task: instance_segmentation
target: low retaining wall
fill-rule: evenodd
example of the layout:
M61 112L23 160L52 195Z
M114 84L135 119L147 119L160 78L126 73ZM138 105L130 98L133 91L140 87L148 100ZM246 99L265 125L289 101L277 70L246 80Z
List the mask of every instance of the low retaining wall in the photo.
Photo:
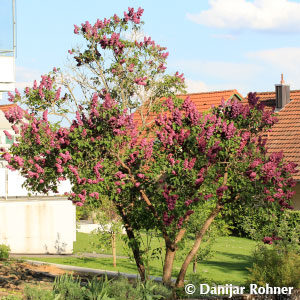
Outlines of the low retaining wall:
M99 224L87 223L80 222L78 225L77 231L79 232L86 233L90 233L100 231L110 231L111 229L111 224L104 225L104 226ZM126 234L126 231L124 227L122 227L122 234Z
M76 209L72 202L63 197L25 197L23 198L9 198L6 200L0 200L0 244L5 244L10 247L12 253L37 254L53 253L71 254L73 251L73 243L76 239Z

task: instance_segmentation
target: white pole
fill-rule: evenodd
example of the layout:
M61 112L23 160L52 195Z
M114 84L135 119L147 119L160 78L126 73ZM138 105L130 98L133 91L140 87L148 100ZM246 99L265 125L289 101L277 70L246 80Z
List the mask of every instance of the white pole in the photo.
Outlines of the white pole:
M13 65L14 63L13 69L14 67L14 81L16 81L15 63L16 53L16 28L15 11L15 0L12 0L12 8L13 12L12 10L13 22L13 53L14 61Z
M8 170L9 169L5 168L5 198L7 201L8 197Z
M12 0L12 8L13 12L12 10L13 22L13 53L15 58L16 50L16 30L15 26L16 28L15 24L16 26L15 15L15 0Z

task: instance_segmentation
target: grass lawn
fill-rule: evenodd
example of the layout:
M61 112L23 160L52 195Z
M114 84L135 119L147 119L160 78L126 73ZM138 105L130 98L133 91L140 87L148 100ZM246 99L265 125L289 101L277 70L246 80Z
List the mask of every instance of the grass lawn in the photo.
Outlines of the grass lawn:
M248 273L246 268L251 266L251 254L257 242L248 239L235 237L222 237L217 239L213 249L215 253L213 257L198 264L197 271L197 275L217 283L227 284L236 284L241 286L247 278ZM80 258L68 257L66 258L30 258L36 260L55 263L78 266L98 269L136 274L135 262L128 259L117 259L117 267L114 269L111 258ZM74 253L89 252L93 252L106 254L110 254L110 251L96 247L97 237L91 234L77 233L77 240L74 244ZM162 264L161 260L155 259L150 259L150 275L161 276ZM117 255L126 255L129 253L124 250L124 242L120 239L117 240ZM179 272L182 260L176 259L174 266L174 277ZM155 238L153 240L152 249L159 247L160 244L163 245L161 239ZM190 266L187 275L192 275L192 266ZM146 240L145 235L143 240Z

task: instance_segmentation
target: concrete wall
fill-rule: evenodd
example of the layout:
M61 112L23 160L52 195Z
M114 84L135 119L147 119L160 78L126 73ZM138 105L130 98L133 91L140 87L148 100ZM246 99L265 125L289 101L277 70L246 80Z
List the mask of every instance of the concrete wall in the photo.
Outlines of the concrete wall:
M96 233L100 231L110 231L111 229L111 224L103 225L97 224L81 223L83 222L79 223L77 231L79 232L86 233ZM122 229L122 234L126 234L125 226L124 228L122 225L121 231Z
M296 193L293 198L294 206L296 210L300 210L300 182L297 182L297 184L295 188Z
M76 239L76 210L72 202L62 197L47 197L43 199L39 199L35 198L26 198L3 200L0 201L0 244L5 244L10 246L12 253L25 253L29 254L46 253L62 253L69 254L73 252L73 243Z

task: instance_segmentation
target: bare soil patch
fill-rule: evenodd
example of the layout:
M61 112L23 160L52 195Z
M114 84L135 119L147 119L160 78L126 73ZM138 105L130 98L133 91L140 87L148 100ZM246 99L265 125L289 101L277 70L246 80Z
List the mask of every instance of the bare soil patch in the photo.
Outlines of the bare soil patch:
M55 277L61 275L65 273L70 273L70 271L63 270L51 265L33 265L29 263L15 260L10 260L8 261L0 261L0 297L13 294L19 295L23 295L23 291L26 285L41 285L45 288L51 288Z

